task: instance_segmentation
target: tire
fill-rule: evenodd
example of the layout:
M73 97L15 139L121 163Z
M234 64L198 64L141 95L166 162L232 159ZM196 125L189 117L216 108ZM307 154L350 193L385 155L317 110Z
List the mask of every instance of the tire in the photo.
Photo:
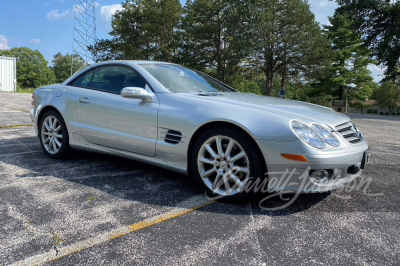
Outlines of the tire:
M206 194L209 198L226 202L234 202L243 201L251 197L255 194L253 190L246 189L251 183L258 178L264 179L264 164L255 143L251 141L248 137L239 131L229 128L214 128L204 133L196 142L192 151L190 160L192 174L198 184L205 190Z
M39 137L41 145L43 150L47 156L54 159L58 159L66 156L70 150L69 143L69 137L66 125L63 119L59 113L52 110L45 113L42 117L39 124Z

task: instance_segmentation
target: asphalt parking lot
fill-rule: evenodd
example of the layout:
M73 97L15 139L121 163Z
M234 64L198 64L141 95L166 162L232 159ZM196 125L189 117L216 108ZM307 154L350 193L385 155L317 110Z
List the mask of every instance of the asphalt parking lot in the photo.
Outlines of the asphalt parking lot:
M301 195L287 208L276 210L265 210L263 205L259 206L259 199L234 205L208 201L203 194L188 177L138 162L109 156L77 151L70 158L63 160L48 159L42 151L29 117L31 94L0 93L0 265L18 264L23 265L48 263L56 265L74 264L149 265L163 264L182 265L290 265L294 264L305 265L400 265L400 206L400 117L351 115L353 120L363 132L371 146L372 158L362 177L365 182L331 193ZM266 203L269 207L279 207L287 202L275 196Z

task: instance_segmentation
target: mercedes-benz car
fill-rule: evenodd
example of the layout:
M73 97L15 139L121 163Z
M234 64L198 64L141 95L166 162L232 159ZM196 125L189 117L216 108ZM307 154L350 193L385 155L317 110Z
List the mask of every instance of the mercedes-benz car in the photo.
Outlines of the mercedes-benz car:
M151 61L109 61L92 65L75 74L63 83L37 89L32 96L32 107L30 114L44 152L51 158L61 158L74 149L100 152L133 159L189 175L195 179L208 195L231 200L241 199L263 189L280 192L321 192L340 188L360 176L369 156L368 144L360 131L348 117L329 108L302 102L239 92L204 73L188 69L177 64Z

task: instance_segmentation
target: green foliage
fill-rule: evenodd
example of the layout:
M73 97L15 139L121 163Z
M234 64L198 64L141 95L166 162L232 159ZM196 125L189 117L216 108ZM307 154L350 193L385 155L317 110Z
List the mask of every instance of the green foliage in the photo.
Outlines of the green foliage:
M328 37L332 40L333 62L331 67L325 70L325 74L315 86L322 94L334 96L333 98L352 100L362 100L371 95L373 89L376 85L373 81L367 66L375 61L370 58L370 51L363 45L363 41L360 35L352 30L351 22L344 16L335 13L335 16L330 18L331 26L325 26Z
M395 2L370 0L366 1L350 0L337 0L341 6L331 21L331 26L324 27L325 35L311 10L307 0L188 0L183 10L178 0L126 0L123 4L123 9L114 15L112 23L111 40L101 40L90 49L98 61L114 59L141 59L171 61L196 69L201 70L241 91L278 96L280 88L287 90L287 98L311 102L328 106L332 99L347 99L351 102L363 102L377 86L366 67L375 61L371 59L373 55L378 56L378 52L367 49L361 36L373 37L371 29L366 33L360 23L369 19L368 7L374 4L378 10L371 11L371 18L369 22L374 21L374 14L381 14L386 26L387 21L393 21L393 10L399 5ZM390 34L392 42L400 27L393 29L376 28ZM389 47L393 58L400 49L392 49L397 43ZM386 40L384 35L378 35L374 43ZM361 11L349 11L348 6L359 7ZM380 49L384 47L369 44L372 49Z
M111 40L99 40L94 46L88 48L99 61L114 59L136 59L157 60L172 61L175 48L174 44L175 40L175 29L178 24L182 10L179 0L127 0L123 5L124 9L116 13L112 21L112 30L110 34L115 37Z
M88 202L92 202L96 200L98 198L94 196L93 196L89 198L88 197Z
M67 53L65 56L60 53L57 53L54 57L53 61L52 62L52 69L54 72L56 78L56 82L61 83L71 76L71 74L72 74L79 70L80 66L84 64L86 62L79 56L75 56L74 60L76 61L76 65L75 62L72 69L71 70L72 60L72 56Z
M380 87L376 90L376 96L377 100L381 106L382 107L388 107L389 111L389 113L392 113L395 108L399 108L400 98L400 85L395 83L392 81L387 81L382 83Z
M371 50L373 54L379 61L382 65L386 67L385 74L390 78L395 78L400 76L400 21L399 17L400 11L400 1L386 0L337 0L337 3L341 6L337 9L337 13L347 16L353 23L353 29L362 35L365 41L365 43Z
M37 50L34 51L30 49L25 47L19 48L13 48L10 50L5 50L1 52L2 55L17 58L17 81L19 85L23 88L36 88L41 86L50 84L55 82L55 76L53 71L48 67L48 63L45 59L43 55Z
M330 48L327 39L321 34L321 30L306 0L271 1L257 0L250 2L242 0L192 0L187 2L183 12L178 0L144 0L140 1L126 1L123 5L124 9L114 15L111 35L115 37L111 40L102 40L90 48L97 60L122 59L145 59L171 61L204 71L229 84L234 84L245 90L249 82L235 81L237 75L249 72L255 74L264 73L264 85L260 85L257 79L258 89L251 85L256 92L267 92L263 88L268 87L268 95L273 95L279 89L274 85L279 83L281 89L286 89L294 79L311 79L317 77L329 60ZM281 81L274 80L279 75Z
M202 70L207 69L216 69L216 77L224 82L227 82L228 76L234 73L243 56L243 39L245 36L245 31L237 31L242 27L238 20L243 14L244 9L241 1L207 0L198 0L194 1L188 1L184 9L184 13L179 26L178 41L179 49L177 61L183 64L193 68Z
M274 0L255 0L250 6L250 11L249 32L251 32L246 46L250 48L250 53L247 59L251 66L261 70L265 74L267 90L267 95L274 95L274 81L276 74L280 74L281 79L281 88L285 90L288 77L301 76L305 78L322 67L329 56L329 52L326 38L321 33L320 27L311 11L307 1L299 0L290 0L286 1Z
M303 84L301 83L291 84L291 83L286 86L287 94L286 98L288 99L301 101L310 102L311 100L308 95L308 92L310 88L310 85L308 84Z
M124 59L126 54L120 51L121 49L118 44L116 40L100 39L101 40L97 40L95 45L93 46L89 46L88 49L93 55L97 63L98 62L112 60Z
M259 95L263 94L262 91L262 89L259 83L256 82L258 81L243 79L241 81L237 81L231 86L233 87L237 90L241 92L259 94Z
M35 88L24 88L22 89L21 87L17 86L17 92L20 93L27 93L31 94L37 89Z

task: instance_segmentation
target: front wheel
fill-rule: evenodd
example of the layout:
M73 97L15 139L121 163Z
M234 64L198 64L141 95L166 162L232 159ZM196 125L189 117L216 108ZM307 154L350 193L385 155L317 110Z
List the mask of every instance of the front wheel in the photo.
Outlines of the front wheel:
M194 147L192 154L191 164L193 175L197 182L205 189L206 193L210 198L219 199L225 201L239 201L247 198L255 192L247 189L252 186L250 182L255 182L258 177L264 179L264 165L259 154L258 149L253 142L249 140L247 136L235 130L228 128L216 128L208 131L199 138Z
M68 153L69 149L69 138L67 130L65 123L63 119L59 113L54 111L47 111L41 119L39 127L39 132L40 140L42 148L48 157L53 158L60 158L64 156Z

